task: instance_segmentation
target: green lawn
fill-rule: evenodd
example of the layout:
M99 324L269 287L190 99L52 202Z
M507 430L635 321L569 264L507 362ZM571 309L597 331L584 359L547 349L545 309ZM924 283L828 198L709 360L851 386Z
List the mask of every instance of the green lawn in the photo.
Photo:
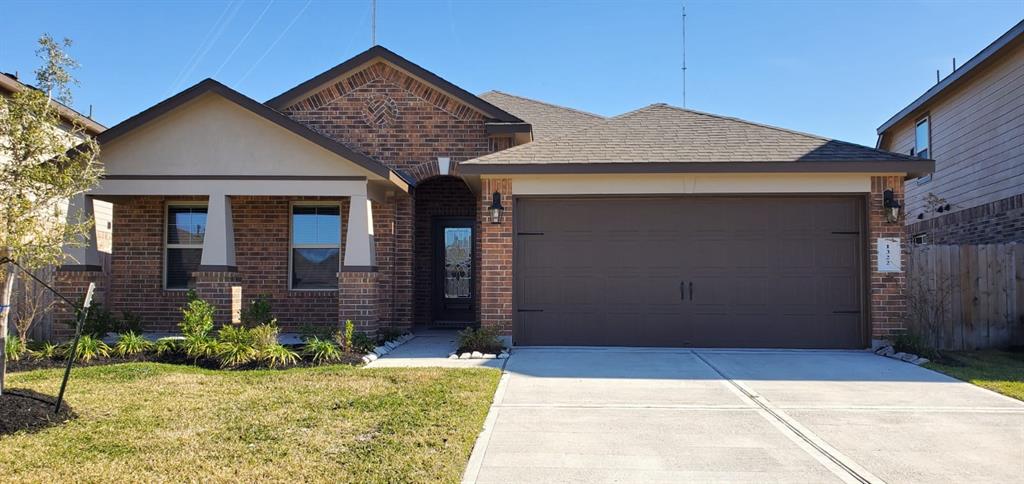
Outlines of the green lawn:
M492 400L500 373L493 369L367 369L339 366L271 371L220 371L153 363L134 363L75 369L66 398L80 417L63 425L30 434L20 433L0 438L0 480L8 482L209 482L306 481L359 482L458 482ZM27 388L54 396L59 385L60 370L40 370L9 375L9 388Z
M950 358L960 362L964 366L959 366L946 362L946 364L933 362L925 365L929 368L947 374L954 377L1017 399L1024 400L1024 353L993 350L967 352L943 352Z

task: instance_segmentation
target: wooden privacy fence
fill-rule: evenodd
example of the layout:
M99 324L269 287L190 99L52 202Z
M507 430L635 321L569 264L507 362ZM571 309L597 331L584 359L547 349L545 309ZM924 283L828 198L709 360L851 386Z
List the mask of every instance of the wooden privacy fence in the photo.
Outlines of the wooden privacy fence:
M961 350L1004 347L1024 344L1024 243L992 245L924 245L911 247L908 267L907 310L909 327L916 333L926 338L938 349Z

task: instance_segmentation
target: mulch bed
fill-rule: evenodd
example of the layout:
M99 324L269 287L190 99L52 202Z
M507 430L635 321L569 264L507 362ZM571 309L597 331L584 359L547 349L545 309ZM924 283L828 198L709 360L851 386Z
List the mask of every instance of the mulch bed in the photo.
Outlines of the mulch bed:
M0 397L0 436L8 435L21 431L35 432L50 427L62 424L76 417L75 413L66 403L62 404L60 414L55 414L54 407L56 397L25 389L7 389Z
M126 358L111 357L107 358L98 358L88 362L74 362L74 368L136 362L152 362L196 366L209 369L221 369L217 361L210 359L201 359L196 361L180 353L170 353L158 357L154 355L142 355ZM67 360L39 359L24 355L20 360L7 362L7 372L18 372L54 368L64 368ZM342 364L357 365L362 364L362 354L350 353L343 353L341 360L333 364ZM305 360L300 360L297 364L276 367L272 369L299 368L321 366ZM258 363L251 363L232 370L242 370L267 369Z

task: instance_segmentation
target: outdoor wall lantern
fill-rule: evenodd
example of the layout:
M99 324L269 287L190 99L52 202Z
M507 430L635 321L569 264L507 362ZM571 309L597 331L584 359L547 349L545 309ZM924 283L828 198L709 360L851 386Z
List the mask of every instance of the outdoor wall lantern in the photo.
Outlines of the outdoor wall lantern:
M886 220L890 223L896 223L899 219L899 215L901 206L895 197L893 190L887 188L883 193L883 207L885 211Z
M501 195L499 192L495 191L492 196L492 203L490 207L490 219L492 224L498 224L501 222L501 218L504 211L504 208L501 203Z

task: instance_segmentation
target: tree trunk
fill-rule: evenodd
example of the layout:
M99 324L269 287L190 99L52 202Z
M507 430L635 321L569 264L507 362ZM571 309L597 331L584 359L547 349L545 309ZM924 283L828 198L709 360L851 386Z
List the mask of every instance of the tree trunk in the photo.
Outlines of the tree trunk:
M4 268L2 286L0 286L0 395L2 395L5 387L6 373L6 359L7 361L6 348L10 311L16 267L12 264L8 264L6 268Z

